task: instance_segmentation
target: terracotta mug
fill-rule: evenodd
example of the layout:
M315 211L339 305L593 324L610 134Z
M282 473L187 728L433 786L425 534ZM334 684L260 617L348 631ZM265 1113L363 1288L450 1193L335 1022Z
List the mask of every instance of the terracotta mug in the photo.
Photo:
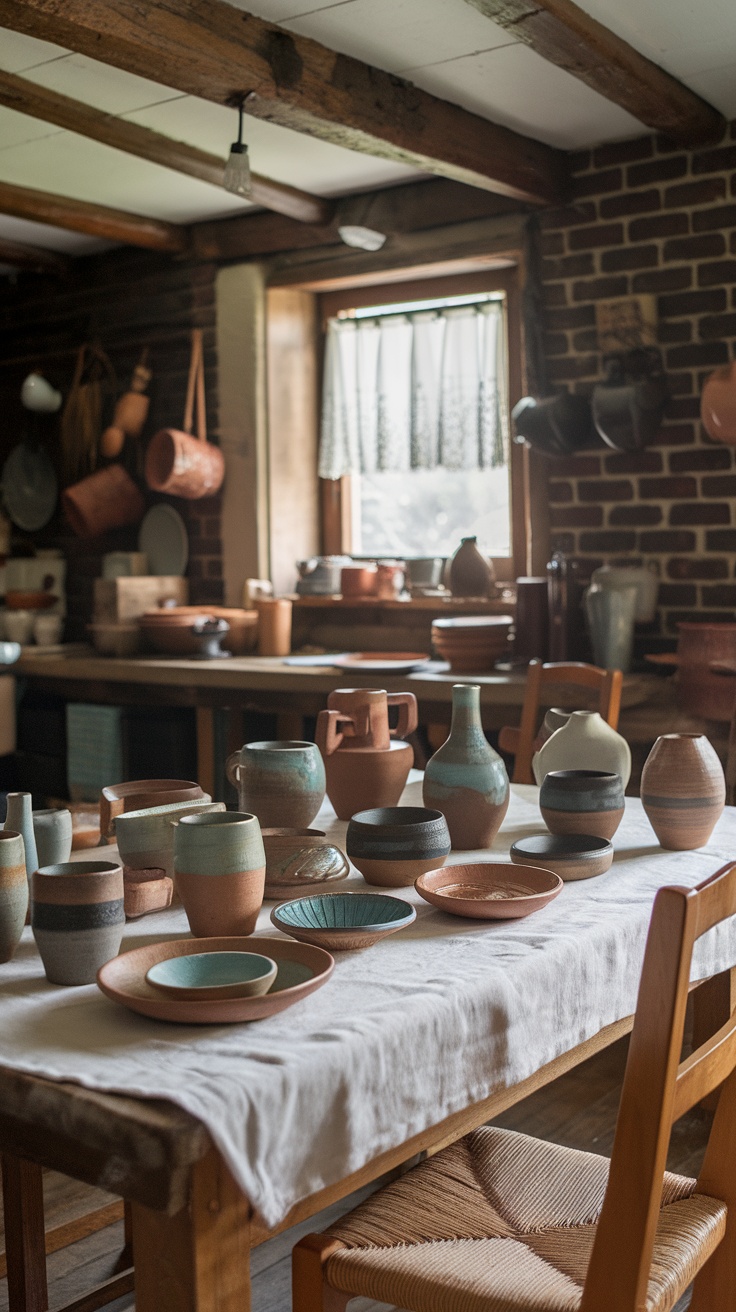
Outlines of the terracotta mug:
M418 720L417 702L414 693L388 693L384 690L360 689L339 689L330 693L327 699L328 717L321 713L325 746L320 748L326 756L338 748L345 739L347 747L370 747L388 751L391 738L403 739L417 728ZM398 707L398 722L394 729L389 728L389 707ZM316 742L320 745L319 734Z
M375 564L364 566L347 566L342 568L340 575L340 589L343 597L363 597L376 595L378 572Z
M291 600L262 597L256 599L256 609L258 613L258 656L281 657L289 655L291 650L292 604Z

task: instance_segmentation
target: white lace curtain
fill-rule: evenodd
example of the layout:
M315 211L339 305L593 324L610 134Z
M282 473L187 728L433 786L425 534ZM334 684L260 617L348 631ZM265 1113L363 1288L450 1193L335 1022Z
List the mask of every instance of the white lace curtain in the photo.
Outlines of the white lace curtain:
M333 480L347 474L443 467L451 470L496 468L507 463L508 435L506 384L506 347L503 309L497 301L476 305L358 320L330 320L327 335L319 466L320 477Z

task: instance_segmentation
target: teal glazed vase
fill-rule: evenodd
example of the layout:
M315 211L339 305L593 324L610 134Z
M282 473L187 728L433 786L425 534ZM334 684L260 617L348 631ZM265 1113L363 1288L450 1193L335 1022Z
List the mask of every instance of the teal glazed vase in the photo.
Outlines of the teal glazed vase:
M5 826L8 830L19 833L23 839L26 871L29 883L39 864L33 823L32 808L32 794L28 792L12 792L7 794L7 810Z
M480 710L480 686L476 684L455 684L452 691L453 708L450 735L427 764L423 786L424 806L441 810L446 818L453 850L475 850L490 848L500 828L509 804L509 780L503 761L486 740L482 726Z

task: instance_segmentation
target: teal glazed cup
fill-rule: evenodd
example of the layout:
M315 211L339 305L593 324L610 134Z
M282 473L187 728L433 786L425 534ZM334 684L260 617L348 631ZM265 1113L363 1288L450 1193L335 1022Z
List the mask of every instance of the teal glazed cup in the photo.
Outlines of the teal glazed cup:
M65 863L70 860L72 845L72 817L69 809L43 809L32 811L32 818L39 868L55 864Z
M121 866L112 862L76 861L51 865L39 869L33 874L31 884L31 925L48 981L63 985L83 985L95 982L97 971L119 952L125 923L123 870Z
M324 764L316 744L304 741L262 741L247 744L228 758L226 768L228 779L238 790L240 812L254 814L264 828L308 828L318 813L325 796L326 780Z
M23 839L20 833L9 830L0 831L0 964L11 960L20 941L27 916L29 895Z
M264 896L266 860L259 822L252 813L222 812L183 816L176 825L174 839L175 884L187 915L192 932L197 937L225 937L250 935L254 930Z

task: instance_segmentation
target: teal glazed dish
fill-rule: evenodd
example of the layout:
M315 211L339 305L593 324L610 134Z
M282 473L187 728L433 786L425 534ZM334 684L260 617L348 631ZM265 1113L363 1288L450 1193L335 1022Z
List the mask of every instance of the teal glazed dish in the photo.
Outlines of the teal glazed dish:
M276 979L277 965L270 957L243 951L219 951L208 953L199 953L168 958L150 967L145 976L147 982L164 993L183 1000L227 999L260 996L267 992Z
M450 834L445 816L440 810L422 807L397 806L370 809L356 813L348 824L346 844L347 855L369 884L395 888L412 886L419 875L443 866L451 850Z
M380 894L340 892L300 898L274 908L271 913L272 923L282 932L301 941L330 950L355 950L365 948L409 925L416 919L416 909L402 899Z

